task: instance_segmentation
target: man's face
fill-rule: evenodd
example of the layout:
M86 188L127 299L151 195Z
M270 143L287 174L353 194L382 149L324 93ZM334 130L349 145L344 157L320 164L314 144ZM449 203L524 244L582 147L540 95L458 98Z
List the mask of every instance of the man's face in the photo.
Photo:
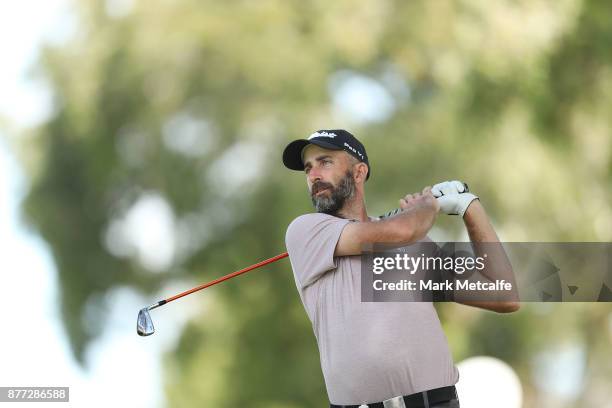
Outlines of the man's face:
M344 205L347 199L349 199L355 194L355 187L350 156L346 152L339 150L328 150L315 145L309 145L304 149L303 159L308 186L313 205L318 213L336 214Z

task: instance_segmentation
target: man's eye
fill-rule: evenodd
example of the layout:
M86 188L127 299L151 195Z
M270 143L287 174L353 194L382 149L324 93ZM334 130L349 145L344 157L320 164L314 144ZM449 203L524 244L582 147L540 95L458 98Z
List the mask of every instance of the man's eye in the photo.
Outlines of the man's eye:
M332 163L331 160L323 160L323 165L327 165L326 166L331 164Z

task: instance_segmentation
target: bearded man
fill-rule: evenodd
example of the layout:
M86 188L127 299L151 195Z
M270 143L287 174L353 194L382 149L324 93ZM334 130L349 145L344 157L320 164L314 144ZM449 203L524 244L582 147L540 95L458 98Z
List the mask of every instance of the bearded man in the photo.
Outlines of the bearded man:
M297 217L289 226L286 233L286 244L299 294L312 325L319 349L321 365L331 407L406 407L447 408L460 407L455 387L459 377L435 309L431 302L408 303L361 302L361 253L364 245L379 243L401 245L430 240L427 235L440 211L461 217L472 242L499 242L480 201L459 182L444 182L400 198L401 213L381 219L368 216L365 203L365 183L372 173L365 147L350 133L343 129L318 130L308 138L293 141L284 149L283 162L287 168L305 172L307 186L316 212ZM499 312L511 312L518 309L518 302L472 302L471 305Z

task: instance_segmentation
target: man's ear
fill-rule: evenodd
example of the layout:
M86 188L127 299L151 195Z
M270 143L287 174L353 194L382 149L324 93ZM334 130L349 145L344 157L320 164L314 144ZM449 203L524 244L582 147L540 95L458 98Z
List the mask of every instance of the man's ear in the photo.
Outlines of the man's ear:
M354 171L355 182L356 181L361 181L365 182L367 175L368 171L368 167L365 163L361 162L360 162L356 164L356 171Z

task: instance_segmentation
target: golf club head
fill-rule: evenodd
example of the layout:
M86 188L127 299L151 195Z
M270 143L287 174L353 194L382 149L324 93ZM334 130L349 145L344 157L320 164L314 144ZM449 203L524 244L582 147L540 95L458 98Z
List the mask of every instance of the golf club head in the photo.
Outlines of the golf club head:
M150 316L148 308L144 308L139 311L137 321L137 331L138 335L143 336L148 336L154 334L155 330L152 320Z

